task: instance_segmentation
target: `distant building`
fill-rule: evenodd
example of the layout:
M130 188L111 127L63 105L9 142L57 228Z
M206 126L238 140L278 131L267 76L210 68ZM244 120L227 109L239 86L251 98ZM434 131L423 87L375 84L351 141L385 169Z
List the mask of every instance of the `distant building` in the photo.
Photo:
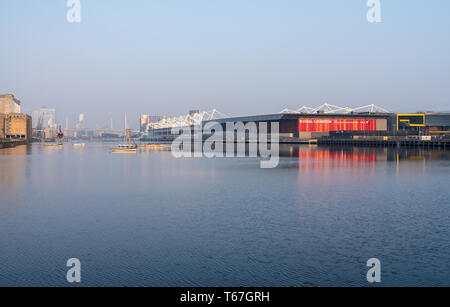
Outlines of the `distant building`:
M34 119L33 124L34 122L33 128L37 129L38 130L43 130L48 128L55 129L56 129L56 110L51 108L42 108L38 110L33 112L32 116Z
M0 114L19 113L21 112L21 106L20 108L21 103L20 100L16 99L13 94L3 94L5 95L0 95Z
M142 114L140 120L140 132L144 133L147 132L153 122L154 123L161 121L163 117L162 116L152 115Z
M79 130L85 129L85 115L83 114L79 114L78 123L76 125L76 129Z
M193 115L198 114L201 112L198 110L190 110L189 113L190 116L195 116Z

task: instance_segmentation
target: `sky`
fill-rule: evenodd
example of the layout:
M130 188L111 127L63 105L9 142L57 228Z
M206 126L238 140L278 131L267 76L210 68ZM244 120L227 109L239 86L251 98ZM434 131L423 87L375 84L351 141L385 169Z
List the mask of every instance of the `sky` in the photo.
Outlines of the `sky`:
M66 18L67 11L66 0L0 0L0 93L12 93L22 101L22 111L29 113L43 106L56 108L58 120L64 125L67 117L72 128L80 112L85 114L87 125L91 127L107 127L112 117L115 128L122 128L126 111L130 127L137 128L139 114L166 115L185 115L191 108L205 111L216 109L230 116L258 115L278 112L285 108L295 109L304 105L315 107L324 103L353 107L375 104L395 112L414 112L420 110L450 110L450 0L380 0L382 23L368 23L366 16L368 8L365 0L158 0L81 0L81 23L69 23Z

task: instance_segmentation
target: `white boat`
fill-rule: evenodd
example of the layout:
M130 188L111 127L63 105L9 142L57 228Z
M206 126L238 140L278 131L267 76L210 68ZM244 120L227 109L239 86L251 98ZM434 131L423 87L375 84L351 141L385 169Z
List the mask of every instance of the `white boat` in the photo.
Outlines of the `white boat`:
M114 148L111 148L110 151L112 153L136 153L137 151L137 145L127 144L119 144L118 147Z
M84 147L87 145L84 143L76 143L72 145L74 146L72 147Z

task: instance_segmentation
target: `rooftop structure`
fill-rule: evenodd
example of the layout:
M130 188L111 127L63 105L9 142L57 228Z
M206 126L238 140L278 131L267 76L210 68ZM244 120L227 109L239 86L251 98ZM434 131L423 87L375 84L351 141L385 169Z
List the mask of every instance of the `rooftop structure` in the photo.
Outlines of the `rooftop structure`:
M212 120L228 118L229 116L215 109L205 112L189 112L191 113L186 115L174 117L163 116L160 121L154 122L149 123L149 128L152 129L170 128L175 127L180 127L196 125L200 125L204 121L208 121Z
M325 103L325 104L315 108L304 106L298 109L294 110L289 109L285 109L278 113L287 114L315 114L319 113L330 114L341 114L364 113L392 113L387 110L381 107L377 106L373 104L354 108L346 107L341 107Z
M16 99L13 94L2 94L4 95L0 95L0 114L18 113L22 112L20 107L21 103L20 100Z

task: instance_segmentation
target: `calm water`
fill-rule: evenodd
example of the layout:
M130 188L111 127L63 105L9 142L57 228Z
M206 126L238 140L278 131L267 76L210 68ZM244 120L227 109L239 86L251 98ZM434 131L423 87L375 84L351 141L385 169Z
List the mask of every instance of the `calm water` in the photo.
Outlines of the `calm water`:
M176 159L167 151L147 151L132 155L111 155L108 151L109 144L90 143L83 150L67 145L61 150L49 149L38 144L10 149L0 149L0 285L66 285L66 261L70 258L80 258L82 265L82 285L183 286L366 286L367 259L375 257L382 261L382 285L431 286L450 286L450 152L380 149L335 149L304 146L282 147L283 157L277 169L259 169L259 160L246 158L224 159Z

